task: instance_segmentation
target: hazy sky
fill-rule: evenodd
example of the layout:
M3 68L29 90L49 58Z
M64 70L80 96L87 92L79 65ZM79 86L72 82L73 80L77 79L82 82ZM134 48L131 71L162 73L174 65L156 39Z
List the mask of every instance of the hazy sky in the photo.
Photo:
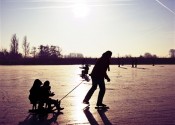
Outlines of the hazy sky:
M142 55L146 52L149 52L158 56L168 56L168 51L171 49L175 49L175 0L0 0L0 49L5 48L9 50L10 46L10 42L12 35L16 33L19 40L19 47L21 50L24 36L27 36L27 41L30 42L30 47L42 45L56 45L61 47L64 55L72 52L81 53L85 56L98 57L106 50L111 50L114 57L128 55L137 56Z

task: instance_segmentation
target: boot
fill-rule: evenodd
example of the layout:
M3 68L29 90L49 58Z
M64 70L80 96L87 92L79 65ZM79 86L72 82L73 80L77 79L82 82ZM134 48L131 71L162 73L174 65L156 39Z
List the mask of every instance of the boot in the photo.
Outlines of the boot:
M56 107L58 111L65 109L63 108L61 108L60 105L60 101L56 100Z

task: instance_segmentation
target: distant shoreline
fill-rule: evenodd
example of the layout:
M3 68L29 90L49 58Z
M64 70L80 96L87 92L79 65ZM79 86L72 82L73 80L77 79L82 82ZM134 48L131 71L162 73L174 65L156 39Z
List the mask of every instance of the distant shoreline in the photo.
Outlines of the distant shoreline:
M92 65L96 63L97 58L60 58L56 59L46 58L25 58L21 59L12 59L0 60L0 65L76 65L87 64ZM131 64L136 63L138 65L151 65L168 64L175 64L175 58L111 58L111 65L133 65Z

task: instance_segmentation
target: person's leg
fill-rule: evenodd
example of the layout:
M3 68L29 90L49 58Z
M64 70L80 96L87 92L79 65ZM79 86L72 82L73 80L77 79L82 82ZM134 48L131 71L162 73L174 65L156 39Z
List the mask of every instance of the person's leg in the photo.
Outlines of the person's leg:
M61 102L61 101L56 100L56 104L57 110L63 110L64 108L60 106Z
M65 108L61 108L60 105L60 101L52 99L50 99L51 104L55 104L53 105L55 106L57 110L63 110Z
M103 98L105 94L105 91L106 89L104 80L99 80L99 86L100 90L98 95L97 106L106 106L104 105L103 104L102 101L103 103Z
M43 105L44 107L44 102L42 101L40 101L38 105L38 109L41 110L42 110L44 109Z
M83 101L83 103L89 104L89 101L94 92L97 88L97 83L98 81L96 79L92 78L92 86L86 95Z
M35 110L36 110L36 105L38 104L34 103L33 104L32 109Z
M46 102L45 100L47 107L46 108L50 110L51 110L51 104L53 104L52 101L52 99L48 98L47 100L46 98Z

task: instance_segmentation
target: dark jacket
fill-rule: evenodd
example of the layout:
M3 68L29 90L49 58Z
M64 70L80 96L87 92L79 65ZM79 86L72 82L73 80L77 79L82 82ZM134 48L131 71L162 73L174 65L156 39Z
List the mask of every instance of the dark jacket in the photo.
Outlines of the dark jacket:
M41 93L41 89L38 85L38 87L32 87L29 92L30 92L29 99L31 103L31 104L35 104L38 103L39 99L40 100Z
M106 72L109 67L110 61L110 60L102 57L98 59L91 73L91 77L99 79L105 79L103 78L108 79L109 78Z

